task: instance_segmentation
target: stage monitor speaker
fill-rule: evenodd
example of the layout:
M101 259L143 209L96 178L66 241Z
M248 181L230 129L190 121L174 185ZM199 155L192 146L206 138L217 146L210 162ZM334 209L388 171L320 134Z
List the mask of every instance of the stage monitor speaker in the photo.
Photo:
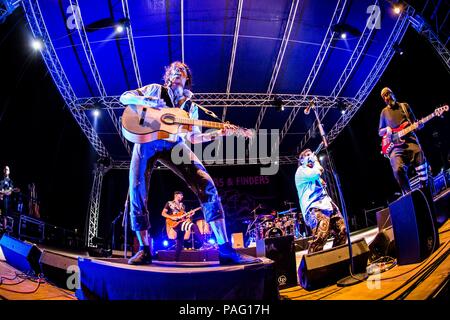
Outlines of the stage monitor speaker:
M236 249L239 248L243 248L244 246L244 240L243 233L234 233L231 235L232 241L232 247Z
M20 241L5 234L0 241L0 245L7 263L17 269L25 273L33 273L37 276L41 272L39 263L39 259L41 255L41 251L34 244Z
M297 285L296 265L295 255L294 238L291 234L288 236L283 236L263 239L261 240L257 240L256 247L256 252L258 257L266 257L274 261L275 270L279 289L289 288Z
M391 221L389 208L385 208L381 210L376 212L377 225L380 232L385 229L392 226L392 222Z
M394 258L396 257L395 244L393 230L392 226L380 231L375 237L371 243L369 244L370 254L369 260L371 263L378 259L382 257L386 257L386 256Z
M424 194L419 190L415 190L392 202L389 206L397 251L397 261L399 265L411 264L421 262L429 256L439 247L439 238L433 216L433 211Z
M50 251L44 249L41 255L39 262L43 273L45 277L55 284L62 288L71 290L75 290L74 281L71 281L78 265L78 257L74 255L65 255L58 253Z
M312 290L323 287L336 282L338 280L350 275L349 249L347 243L333 248L313 253L307 254L302 257L298 271L299 282L302 287L307 290ZM354 273L365 273L370 252L366 240L362 239L352 243L352 252L354 269Z

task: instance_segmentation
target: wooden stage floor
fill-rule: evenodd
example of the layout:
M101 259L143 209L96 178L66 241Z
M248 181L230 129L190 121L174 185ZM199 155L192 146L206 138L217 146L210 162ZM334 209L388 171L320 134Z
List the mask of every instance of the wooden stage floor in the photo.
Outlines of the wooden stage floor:
M402 266L396 266L389 270L378 275L378 279L371 275L368 280L350 287L341 288L334 285L313 291L307 291L298 286L279 291L282 300L377 300L381 299L392 300L396 299L417 300L423 300L435 297L447 284L450 272L450 258L448 254L450 250L450 219L439 229L441 245L438 250L427 259L420 263ZM0 256L0 274L2 278L0 284L0 300L77 300L73 292L59 288L42 280L38 282L34 279L18 276L22 274L2 260ZM373 231L369 231L369 236L365 239L370 242L369 238L373 238ZM297 254L297 267L302 255ZM352 236L352 241L357 240ZM436 267L435 262L440 262Z
M449 279L450 269L450 256L447 255L450 251L450 220L447 220L445 224L439 229L440 241L440 247L428 258L420 263L400 266L397 265L391 269L376 276L371 276L365 281L349 287L340 287L333 285L313 291L307 291L299 286L293 287L280 291L281 298L287 300L395 300L399 299L412 300L423 300L432 298L437 295L446 286ZM438 261L443 259L433 271L434 262ZM297 256L297 267L301 257Z

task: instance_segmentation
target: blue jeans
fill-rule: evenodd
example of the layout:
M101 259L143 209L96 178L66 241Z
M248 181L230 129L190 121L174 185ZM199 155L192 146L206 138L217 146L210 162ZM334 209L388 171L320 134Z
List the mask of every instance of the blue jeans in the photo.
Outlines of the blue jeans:
M149 214L147 207L148 193L150 186L150 180L152 171L157 161L159 161L175 173L187 183L189 187L196 195L200 201L205 219L208 222L224 218L224 212L216 188L212 179L201 162L188 146L181 140L173 142L158 140L147 143L134 145L129 175L130 191L130 206L131 226L133 231L142 231L150 229ZM180 154L190 159L189 163L174 164L171 158L172 151L175 146L181 150Z

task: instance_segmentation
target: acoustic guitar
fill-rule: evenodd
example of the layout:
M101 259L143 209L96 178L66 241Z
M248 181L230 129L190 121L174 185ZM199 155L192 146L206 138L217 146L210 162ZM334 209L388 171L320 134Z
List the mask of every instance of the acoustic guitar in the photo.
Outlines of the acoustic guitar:
M200 120L195 120L190 118L187 112L179 108L163 108L159 109L148 106L132 105L125 108L121 119L123 136L129 141L135 143L146 143L151 141L160 140L176 141L178 134L192 132L192 126L197 126L207 128L224 129L227 124L219 122ZM252 130L236 127L233 133L250 139L253 135Z
M4 190L0 190L0 200L3 200L4 196L10 196L13 192L17 193L15 192L20 192L20 189L18 188L14 188L12 189Z

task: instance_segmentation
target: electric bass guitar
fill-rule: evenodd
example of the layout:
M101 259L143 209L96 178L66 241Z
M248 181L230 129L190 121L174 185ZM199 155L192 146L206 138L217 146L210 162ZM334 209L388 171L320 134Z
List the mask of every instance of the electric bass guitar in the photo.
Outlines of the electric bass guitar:
M445 105L438 108L431 114L412 124L410 124L407 122L402 123L398 128L392 129L392 133L390 138L387 133L382 137L382 142L381 144L382 148L381 152L385 157L389 157L389 153L391 152L394 147L401 145L404 143L403 137L409 133L418 129L420 124L424 124L433 118L437 116L442 116L443 113L449 110L449 105Z
M198 208L191 210L188 212L181 211L171 216L180 218L178 220L174 220L167 218L166 219L166 225L171 228L175 228L176 227L181 223L185 221L190 219L195 212L201 209L201 207L198 207Z
M134 105L133 107L127 106L124 111L121 119L123 136L129 141L135 143L145 143L156 140L161 140L176 141L178 134L192 131L192 126L198 126L208 128L223 129L227 126L225 123L201 120L195 120L190 118L187 112L179 108L163 108L159 109L148 106ZM253 131L235 126L234 134L248 138L252 138Z

